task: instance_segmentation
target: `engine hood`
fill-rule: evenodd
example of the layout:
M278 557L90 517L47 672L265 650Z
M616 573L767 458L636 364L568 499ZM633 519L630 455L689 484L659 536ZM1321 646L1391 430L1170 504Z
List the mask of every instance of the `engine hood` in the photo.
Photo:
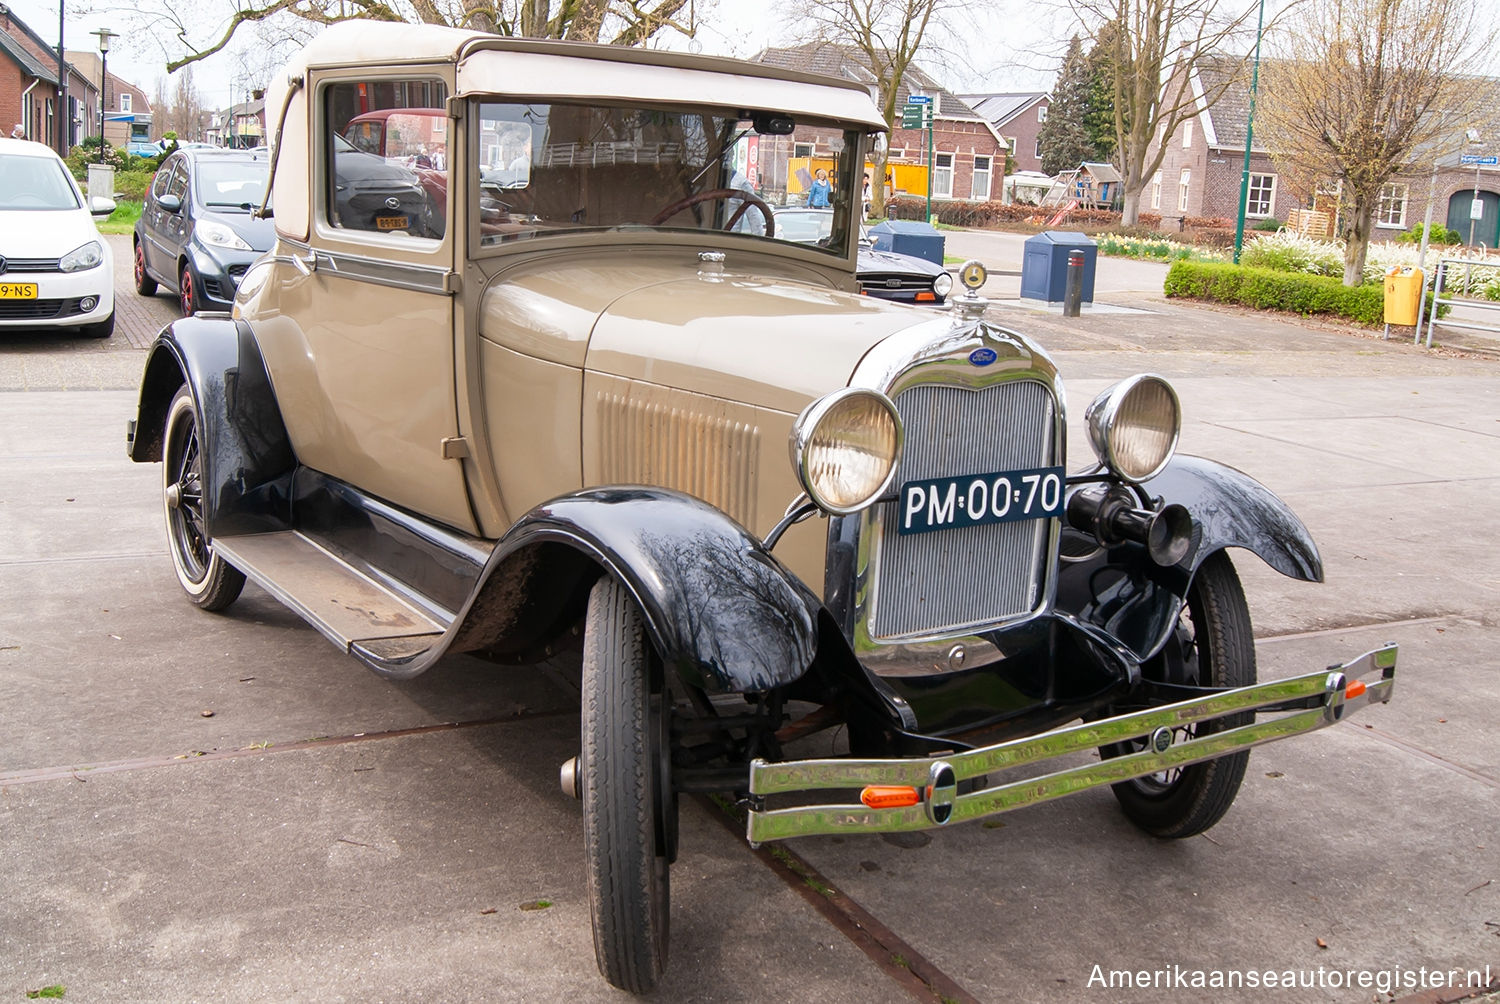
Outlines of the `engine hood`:
M861 296L836 288L835 277L770 259L737 269L732 258L723 272L699 268L695 256L677 254L602 260L574 258L499 276L486 292L481 312L481 334L487 339L528 354L595 371L795 414L813 399L846 384L860 359L876 344L895 332L932 321L932 312Z

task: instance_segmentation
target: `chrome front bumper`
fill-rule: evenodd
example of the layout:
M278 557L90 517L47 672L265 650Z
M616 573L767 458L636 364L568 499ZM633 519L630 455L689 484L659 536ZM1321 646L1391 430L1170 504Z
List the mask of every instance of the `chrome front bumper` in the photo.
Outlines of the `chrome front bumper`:
M1331 725L1366 704L1389 701L1394 684L1398 647L1388 644L1345 664L1297 677L1246 687L945 756L907 759L838 759L751 763L749 789L756 805L770 795L833 789L851 792L875 786L916 789L916 804L892 808L871 808L864 804L807 804L770 810L751 808L746 836L753 843L810 835L920 830L980 818L1089 789L1196 763ZM1144 748L1134 753L959 793L959 782L1129 740L1145 740ZM1278 714L1276 718L1176 741L1175 728L1248 711Z

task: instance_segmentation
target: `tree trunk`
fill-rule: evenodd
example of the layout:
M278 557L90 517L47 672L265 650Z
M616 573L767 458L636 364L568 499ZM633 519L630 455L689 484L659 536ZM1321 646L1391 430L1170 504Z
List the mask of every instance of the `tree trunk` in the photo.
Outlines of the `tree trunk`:
M888 168L888 149L883 143L879 149L871 150L871 162L873 166L871 172L871 218L884 218L886 214L885 180Z
M1127 187L1124 191L1121 226L1129 227L1138 225L1141 193L1139 190L1133 191Z
M1346 244L1343 284L1349 287L1355 287L1363 284L1363 272L1367 256L1375 199L1356 193L1344 218L1340 233Z

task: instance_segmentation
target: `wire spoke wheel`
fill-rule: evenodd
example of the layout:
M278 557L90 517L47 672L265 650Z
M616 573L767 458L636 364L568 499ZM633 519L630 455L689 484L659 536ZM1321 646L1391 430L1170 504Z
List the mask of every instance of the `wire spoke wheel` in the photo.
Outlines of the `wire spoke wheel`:
M669 869L677 841L677 804L670 773L670 703L659 663L644 632L642 618L635 601L619 582L606 575L594 587L589 600L584 644L581 771L586 868L596 959L601 974L614 986L639 994L654 988L665 967L669 936Z
M185 386L178 391L169 408L163 445L163 501L169 548L179 583L194 603L206 610L220 610L232 603L239 595L245 582L244 575L214 553L206 527L203 464L197 412L189 389Z
M1243 592L1229 556L1221 551L1208 558L1195 573L1182 614L1164 650L1144 668L1147 676L1167 683L1211 687L1241 687L1255 684L1256 672L1253 632ZM1245 773L1250 751L1244 750L1205 762L1170 769L1111 786L1127 817L1144 831L1163 838L1183 838L1203 832L1219 821L1233 803ZM1173 743L1253 723L1254 713L1241 714L1174 728ZM1145 739L1100 747L1101 756L1108 759L1144 749Z

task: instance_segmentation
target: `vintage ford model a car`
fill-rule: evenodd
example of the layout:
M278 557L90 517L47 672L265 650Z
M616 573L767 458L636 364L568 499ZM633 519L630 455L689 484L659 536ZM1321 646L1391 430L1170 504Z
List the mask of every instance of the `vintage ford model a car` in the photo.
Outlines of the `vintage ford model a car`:
M1068 466L1063 388L1047 353L987 314L978 262L962 270L970 292L939 313L857 296L855 197L868 138L884 126L863 85L699 56L510 39L433 27L345 24L326 30L274 83L272 188L277 245L244 275L232 313L181 319L162 332L148 359L128 450L136 461L161 461L169 548L179 583L199 607L222 610L252 578L376 673L405 680L456 651L528 666L581 632L582 749L561 768L564 791L581 798L596 957L609 982L639 992L655 984L665 961L679 794L721 790L743 801L750 841L938 827L1108 783L1136 824L1165 838L1195 834L1219 821L1236 795L1252 745L1320 728L1393 691L1394 647L1286 680L1257 684L1248 611L1227 548L1245 548L1289 577L1320 580L1320 557L1304 525L1264 486L1222 464L1177 454L1178 397L1160 377L1129 376L1096 398L1085 417L1094 459ZM447 155L441 207L391 199L350 212L338 143L354 116L393 107L442 108ZM837 157L833 234L814 245L781 238L770 210L794 136ZM848 755L807 761L787 752L800 735L841 725Z

